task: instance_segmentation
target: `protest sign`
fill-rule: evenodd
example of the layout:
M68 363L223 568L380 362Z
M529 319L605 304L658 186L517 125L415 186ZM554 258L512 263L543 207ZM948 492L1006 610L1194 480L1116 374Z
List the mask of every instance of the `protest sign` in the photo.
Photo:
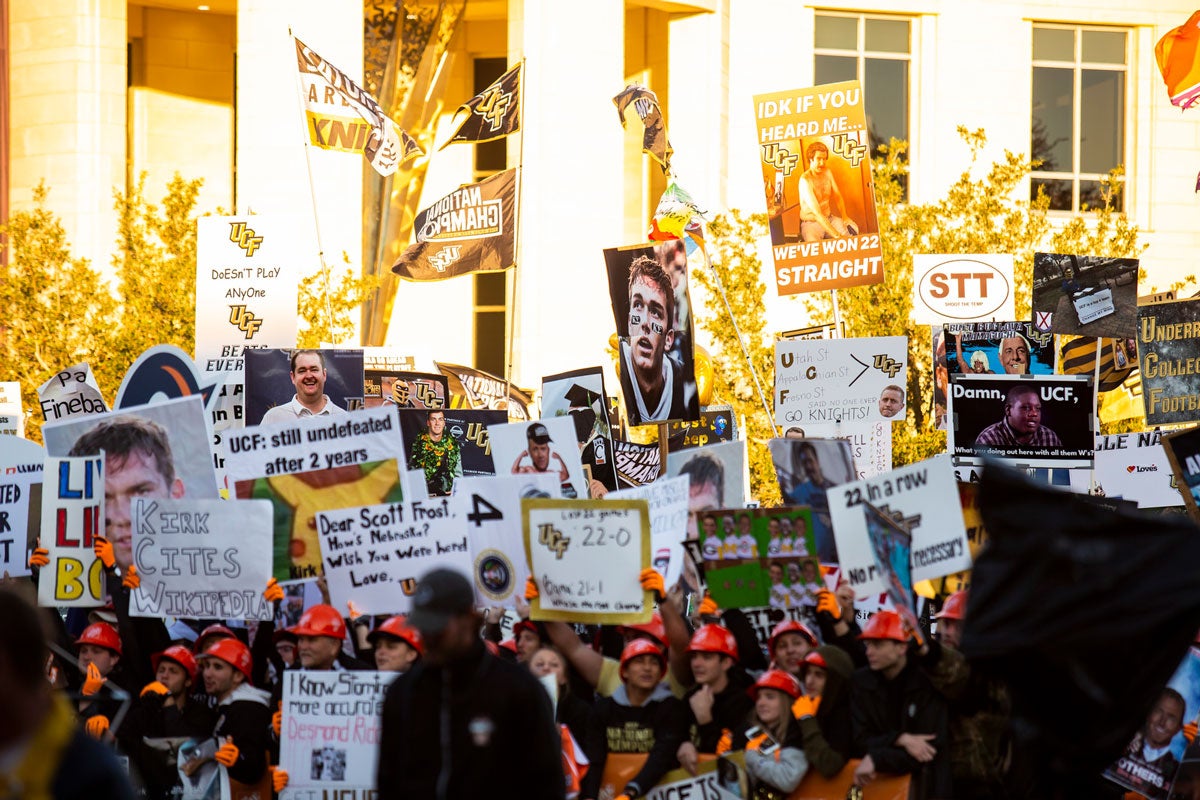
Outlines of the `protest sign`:
M1184 724L1196 722L1200 714L1200 650L1193 646L1183 660L1168 684L1168 688L1176 690L1185 702L1181 719ZM1186 740L1186 734L1179 732L1171 737L1169 753L1182 761L1176 774L1168 797L1193 798L1200 787L1200 746L1193 741L1181 748L1181 739ZM1173 708L1169 702L1164 706L1162 696L1154 707L1162 707L1169 715L1166 720L1173 723L1174 717ZM1142 735L1144 746L1146 737ZM1114 766L1120 767L1121 762Z
M781 507L769 509L721 509L697 512L700 548L704 564L705 581L712 596L723 607L739 608L769 605L776 608L815 607L817 594L822 588L810 508Z
M1183 500L1166 451L1162 445L1162 432L1155 430L1145 432L1103 436L1097 437L1094 465L1095 481L1105 496L1135 501L1140 509L1181 505Z
M1093 430L1094 388L1091 376L977 376L949 375L953 411L948 439L948 449L957 465L975 465L990 457L1003 459L1020 466L1082 468L1091 467L1095 442Z
M864 502L859 505L862 510L874 563L893 608L900 616L910 632L917 633L919 629L913 605L914 600L911 567L912 536L908 528L908 520L895 520L887 513L868 502Z
M447 379L451 395L465 399L467 408L477 409L506 410L510 420L529 420L534 418L532 411L533 401L530 395L505 379L474 368L434 361L435 366Z
M280 797L284 800L305 800L334 794L345 800L364 800L375 795L382 708L386 689L399 674L394 672L340 671L317 672L289 670L283 676L279 765L288 772L288 785Z
M93 550L94 538L102 534L106 511L104 480L105 456L98 455L83 457L46 457L44 472L50 479L44 487L41 518L42 544L49 552L49 563L41 569L38 585L38 604L44 606L94 607L102 605L106 592L103 564L96 557Z
M266 349L245 351L245 416L247 425L270 424L287 419L281 415L297 396L296 380L317 379L321 384L320 389L327 398L327 408L332 416L364 407L364 379L362 350L331 349L311 350ZM292 357L302 357L301 353L316 354L321 363L321 372L303 376L294 376L290 370ZM277 407L281 410L267 415ZM298 416L294 409L291 416Z
M783 500L787 505L806 506L812 509L812 527L815 543L815 552L821 562L827 564L839 563L838 552L831 519L829 491L834 487L854 480L856 476L850 443L844 440L794 439L771 439L768 444Z
M39 406L46 423L87 415L102 413L109 411L89 365L85 362L70 367L61 371L38 387ZM16 395L19 401L19 390Z
M1029 322L979 322L973 323L943 325L944 347L935 347L935 364L952 374L1055 374L1054 334L1037 330Z
M7 574L12 578L31 574L27 559L35 546L41 523L42 472L43 464L39 460L37 470L17 471L15 465L0 473L0 575Z
M688 480L683 476L661 480L644 486L609 493L605 500L645 500L648 504L650 516L651 548L653 566L663 575L666 586L671 587L677 583L683 573L685 558L683 541L687 534L688 503L689 499Z
M447 378L439 374L369 369L364 364L364 405L369 408L389 404L398 408L430 410L447 408L449 404L449 392Z
M628 488L645 485L658 479L662 469L661 450L659 444L641 444L615 439L613 443L619 488Z
M1200 426L1164 436L1161 441L1175 477L1175 485L1193 518L1200 522Z
M699 418L699 402L695 373L693 324L687 278L690 262L704 263L704 252L690 236L652 244L606 249L604 254L618 341L621 390L630 426L677 420L694 420Z
M673 452L723 442L732 441L737 438L736 420L731 406L710 406L701 408L700 417L698 421L674 421L667 423L667 452Z
M131 594L130 615L145 617L174 617L190 619L272 619L273 608L261 595L271 574L272 505L260 500L239 501L176 499L147 499L138 497L132 502L133 560L142 583Z
M1152 425L1190 422L1200 420L1200 326L1200 300L1192 299L1138 307L1137 347L1146 423Z
M786 427L814 422L904 420L907 368L907 338L901 336L824 340L783 340L775 342L775 402L777 420Z
M754 96L761 162L778 293L783 295L882 283L884 271L871 172L871 151L861 89L858 80Z
M556 476L548 474L509 475L464 477L458 481L451 502L454 515L467 528L472 566L471 570L479 605L511 607L518 597L523 597L524 579L530 572L525 553L520 500L524 498L560 497L560 484Z
M748 484L748 468L746 444L743 440L719 443L668 454L666 473L669 477L687 476L689 480L689 507L688 538L694 540L698 536L695 512L708 509L745 506L746 500L746 488Z
M1100 337L1121 338L1133 336L1137 323L1137 291L1138 259L1064 254L1035 253L1033 263L1032 309L1034 326L1039 330Z
M229 772L212 758L220 745L215 738L210 736L202 739L187 738L174 740L179 742L175 750L175 761L181 793L180 800L232 800ZM158 749L169 748L171 740L159 740Z
M0 436L7 436L24 437L25 433L24 421L25 417L21 398L20 383L13 381L0 382Z
M497 474L554 474L560 481L562 498L585 498L589 496L589 484L583 470L573 422L568 416L526 422L488 425L486 429L490 440Z
M840 439L849 442L856 474L859 479L870 477L892 469L892 423L885 421L866 423L806 423L803 427L791 426L786 429L785 438L819 439Z
M594 367L543 377L541 407L543 418L569 416L573 421L584 468L590 478L598 480L609 492L618 488L610 422L608 417L602 369Z
M531 620L565 620L607 624L647 622L650 618L653 604L650 594L642 589L639 579L641 571L650 566L651 537L649 507L645 501L522 499L521 503L526 556L540 593L531 604Z
M455 481L462 476L492 475L495 471L492 447L488 426L507 423L507 413L501 410L449 408L442 410L425 411L402 409L398 412L400 426L404 441L408 444L405 463L409 469L421 469L425 478L425 492L431 495L448 495ZM441 436L436 441L433 437L439 433L434 428L438 425L440 412Z
M700 755L695 774L683 768L677 768L666 773L653 787L648 789L643 796L647 800L733 800L750 797L744 765L744 752L735 751L718 758L705 754ZM647 754L636 751L637 745L631 741L622 747L628 752L610 753L606 756L598 797L616 797L626 785L635 778L645 765ZM628 733L621 731L622 735L637 735L631 728Z
M1013 255L995 254L954 255L913 254L913 318L916 323L933 325L950 322L1009 320L1015 318Z
M419 576L436 567L453 568L465 574L471 573L471 555L463 520L456 517L449 497L404 503L398 502L366 506L356 506L318 511L316 517L325 576L332 601L340 608L351 602L365 614L408 613Z
M883 578L875 564L864 514L859 504L870 502L912 535L912 581L930 580L970 568L971 563L955 477L949 457L941 455L902 467L871 479L846 484L829 493L830 512L842 574L859 595L887 591Z

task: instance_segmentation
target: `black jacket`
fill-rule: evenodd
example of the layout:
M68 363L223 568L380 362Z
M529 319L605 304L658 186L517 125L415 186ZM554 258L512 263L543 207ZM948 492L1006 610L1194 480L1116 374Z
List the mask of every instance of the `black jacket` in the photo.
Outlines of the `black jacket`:
M234 765L228 768L229 777L244 784L256 784L261 780L267 767L267 754L270 743L272 709L267 705L268 697L266 693L244 684L236 690L230 702L218 705L215 711L217 718L212 734L218 741L229 736L240 752Z
M810 765L825 777L830 778L840 772L849 758L862 755L854 752L853 733L851 721L850 692L850 681L853 670L851 659L842 649L833 645L823 645L816 650L826 661L826 681L818 710L815 717L805 717L799 721L804 750Z
M583 744L591 765L581 784L580 798L598 798L608 753L647 753L647 758L644 766L625 787L615 787L617 791L635 798L647 793L666 773L677 765L676 753L687 732L687 713L683 702L674 697L664 685L659 686L643 706L630 706L623 684L611 697L600 698L593 708L588 730L588 741Z
M472 800L479 798L534 800L561 800L565 795L561 739L554 724L549 695L525 668L495 658L477 641L467 656L447 666L433 666L423 659L391 684L384 699L377 786L379 800L423 800L437 798ZM449 718L449 731L442 731L442 718Z
M730 736L746 725L748 717L754 705L746 690L746 682L731 670L728 674L728 681L724 690L714 696L711 720L705 724L698 724L690 704L690 697L702 688L698 685L688 690L683 699L687 712L692 742L700 753L715 753L723 731L729 730Z

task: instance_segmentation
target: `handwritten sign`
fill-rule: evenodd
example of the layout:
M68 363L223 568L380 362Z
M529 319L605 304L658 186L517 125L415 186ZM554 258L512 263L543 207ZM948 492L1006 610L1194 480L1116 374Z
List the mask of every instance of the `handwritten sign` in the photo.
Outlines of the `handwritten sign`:
M42 542L49 552L49 564L42 568L38 584L40 606L92 607L102 605L105 592L103 564L93 555L93 537L103 534L105 517L104 455L84 457L46 457L44 470L45 482L41 520Z
M61 371L40 386L38 390L39 403L44 419L49 422L93 414L103 413L109 410L102 396L88 363L81 363Z
M141 578L141 585L131 593L131 616L158 617L169 616L193 619L272 619L273 608L261 595L271 574L273 511L267 500L204 500L135 498L132 505L134 563Z
M36 472L16 472L0 475L0 574L6 573L13 578L30 574L28 559L32 546L32 541L37 536L37 524L31 525L31 520L40 520L42 465L38 463Z
M776 366L775 391L777 422L785 428L819 422L904 421L906 408L907 338L902 336L826 340L782 340L775 343Z
M689 480L685 475L656 481L647 485L609 493L605 499L609 501L624 500L646 500L650 511L651 548L654 567L662 573L667 587L674 586L682 575L685 555L682 543L687 534L687 526L689 491Z
M522 499L522 511L526 554L541 594L531 604L531 620L564 620L611 624L644 622L650 619L652 608L651 596L640 588L639 573L650 565L650 513L645 500L606 501L589 500Z

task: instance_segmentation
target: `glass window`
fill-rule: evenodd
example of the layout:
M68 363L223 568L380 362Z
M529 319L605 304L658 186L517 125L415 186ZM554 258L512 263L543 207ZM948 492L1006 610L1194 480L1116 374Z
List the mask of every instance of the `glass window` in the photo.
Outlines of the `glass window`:
M1101 179L1126 162L1126 98L1128 75L1128 32L1123 30L1088 28L1082 26L1034 25L1033 32L1031 155L1038 163L1031 180L1031 198L1043 191L1050 199L1051 210L1074 211L1102 204ZM1123 198L1118 194L1114 204L1121 208Z
M506 272L486 272L474 274L473 333L475 367L498 376L504 376L506 367L507 339ZM479 180L507 168L507 147L505 138L475 144L475 179ZM507 61L504 57L475 59L473 74L474 93L480 93L507 70Z

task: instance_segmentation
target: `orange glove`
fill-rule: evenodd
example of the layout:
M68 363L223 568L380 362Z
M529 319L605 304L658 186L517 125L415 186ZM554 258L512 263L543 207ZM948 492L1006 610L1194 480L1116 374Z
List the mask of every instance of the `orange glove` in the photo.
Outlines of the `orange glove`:
M214 759L223 766L228 767L232 767L237 761L241 751L227 738L214 755Z
M796 719L800 719L806 716L815 716L819 708L821 699L819 695L813 697L802 695L795 700L792 709L793 715Z
M630 799L629 795L625 794L621 794L614 798L614 800L630 800Z
M699 615L703 617L708 616L719 616L720 612L719 606L709 593L706 592L703 599L699 605L698 610Z
M729 751L732 745L732 737L730 729L723 729L715 750L716 755L721 755Z
M1182 732L1188 744L1191 744L1195 739L1200 729L1200 725L1198 725L1197 721L1194 720L1183 726Z
M816 609L817 613L826 612L836 621L842 619L842 610L834 593L826 589L822 589L818 595L818 600Z
M94 554L103 564L106 569L112 569L115 563L115 556L112 544L104 537L97 536L94 539Z
M140 576L137 573L136 566L132 564L129 567L122 580L122 585L131 590L138 588L141 582Z
M272 783L275 793L281 793L288 784L289 776L287 771L277 766L271 767Z
M347 604L349 619L353 622L364 616L360 610L353 601L348 601Z
M652 568L645 568L638 576L644 591L652 592L656 602L662 602L665 595L665 583L662 575L656 570Z
M164 685L156 680L149 683L142 689L139 695L140 697L144 697L148 694L161 695L165 695L169 694L169 689Z
M38 547L34 549L29 559L29 566L39 568L49 565L49 553L47 548Z
M263 596L266 601L272 603L281 601L284 597L283 589L280 587L276 578L273 577L268 580L266 588L263 592Z
M99 692L106 682L106 678L103 677L94 663L89 662L86 671L86 677L81 690L82 694L86 696L94 696Z
M282 713L281 708L272 714L272 727L274 732L277 737L281 735L282 719Z
M525 593L525 598L527 601L531 601L539 596L539 591L535 582L532 576L527 578Z
M771 739L767 733L763 733L753 739L749 740L745 748L748 751L757 750Z
M85 729L87 733L97 739L101 739L108 730L110 726L110 722L108 718L102 715L96 715L88 718L85 724Z

